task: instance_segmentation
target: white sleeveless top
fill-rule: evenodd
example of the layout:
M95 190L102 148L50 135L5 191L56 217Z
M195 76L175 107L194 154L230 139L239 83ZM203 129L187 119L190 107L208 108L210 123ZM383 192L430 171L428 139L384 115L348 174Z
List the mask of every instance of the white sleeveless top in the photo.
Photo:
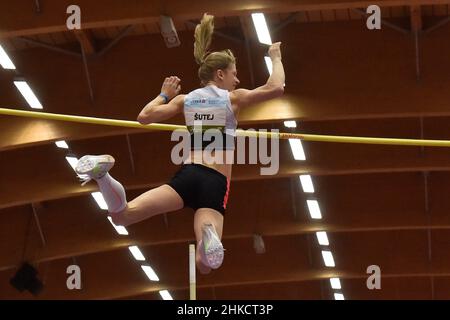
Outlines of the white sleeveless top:
M220 134L222 143L221 148L229 150L234 150L235 146L235 141L237 122L231 104L228 91L219 88L213 85L211 85L192 91L186 95L184 102L184 114L187 127L191 135L191 149L203 149L215 140L211 135L204 135L205 131L211 129L215 129L209 131L215 137ZM200 145L194 143L196 137L202 141Z

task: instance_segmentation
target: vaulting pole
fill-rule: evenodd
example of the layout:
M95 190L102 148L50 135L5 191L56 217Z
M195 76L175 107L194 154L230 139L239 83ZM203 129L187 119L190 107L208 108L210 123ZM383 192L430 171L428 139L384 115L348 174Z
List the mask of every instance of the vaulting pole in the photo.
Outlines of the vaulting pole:
M190 294L190 300L196 300L196 273L195 252L195 244L189 244L189 274Z

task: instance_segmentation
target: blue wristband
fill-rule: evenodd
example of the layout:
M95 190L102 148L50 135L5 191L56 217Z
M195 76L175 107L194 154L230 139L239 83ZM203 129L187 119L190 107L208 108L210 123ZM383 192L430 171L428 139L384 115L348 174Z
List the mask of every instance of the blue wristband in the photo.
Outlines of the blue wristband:
M159 95L160 96L164 98L165 100L166 105L169 100L169 97L165 94L161 92Z

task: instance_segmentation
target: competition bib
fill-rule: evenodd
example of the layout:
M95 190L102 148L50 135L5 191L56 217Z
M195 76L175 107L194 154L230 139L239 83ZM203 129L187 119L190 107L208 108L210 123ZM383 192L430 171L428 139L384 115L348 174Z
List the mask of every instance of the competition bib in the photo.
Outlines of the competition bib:
M191 133L198 132L203 132L209 129L217 129L223 132L226 124L227 99L219 98L196 98L192 99L186 99L185 104L185 111L184 109L186 124L188 129Z

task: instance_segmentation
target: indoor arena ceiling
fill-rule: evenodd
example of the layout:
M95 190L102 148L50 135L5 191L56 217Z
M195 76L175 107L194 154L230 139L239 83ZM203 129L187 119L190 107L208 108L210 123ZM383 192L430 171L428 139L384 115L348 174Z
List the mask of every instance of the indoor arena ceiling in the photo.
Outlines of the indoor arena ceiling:
M450 140L450 35L449 0L390 0L369 2L356 0L148 1L75 1L81 9L81 30L67 30L67 8L74 1L13 1L0 12L0 43L15 63L17 70L0 69L0 108L32 110L12 83L18 76L27 80L43 105L43 112L135 121L140 109L158 94L164 77L176 74L182 81L182 91L186 93L199 86L193 54L193 29L205 11L216 16L216 29L212 50L231 48L236 56L241 87L250 88L264 84L269 74L263 60L268 47L258 44L250 13L264 12L274 41L281 41L286 77L285 96L240 110L238 127L331 135ZM197 275L197 299L335 299L334 292L342 293L346 299L450 299L450 151L444 148L303 142L306 160L294 160L288 140L281 140L279 173L271 176L260 176L260 164L234 165L229 202L224 225L225 260L223 266L209 275ZM127 228L129 234L119 236L91 195L98 187L92 182L82 187L65 157L107 153L117 158L111 174L124 184L128 199L168 181L178 167L170 162L171 147L170 133L6 116L0 116L0 299L160 299L159 290L168 290L174 299L189 299L188 244L194 241L192 211L187 209L155 217ZM45 289L39 294L21 293L8 283L25 260L35 266ZM171 16L182 45L167 49L161 34L160 15ZM161 281L150 282L127 247L137 245ZM374 3L381 7L382 30L367 29L365 9ZM69 265L80 266L82 289L70 291L66 285ZM382 288L369 290L367 286L368 266L380 266ZM298 178L304 173L312 176L315 193L304 193ZM306 200L318 200L322 216L320 220L311 219ZM321 250L332 251L336 267L325 267ZM265 241L265 253L256 253L253 242L258 234ZM327 231L329 246L318 245L317 231ZM329 278L340 278L341 290L331 289ZM65 139L70 149L58 149L53 142ZM284 120L296 120L297 129L284 127ZM182 124L182 116L164 122Z

